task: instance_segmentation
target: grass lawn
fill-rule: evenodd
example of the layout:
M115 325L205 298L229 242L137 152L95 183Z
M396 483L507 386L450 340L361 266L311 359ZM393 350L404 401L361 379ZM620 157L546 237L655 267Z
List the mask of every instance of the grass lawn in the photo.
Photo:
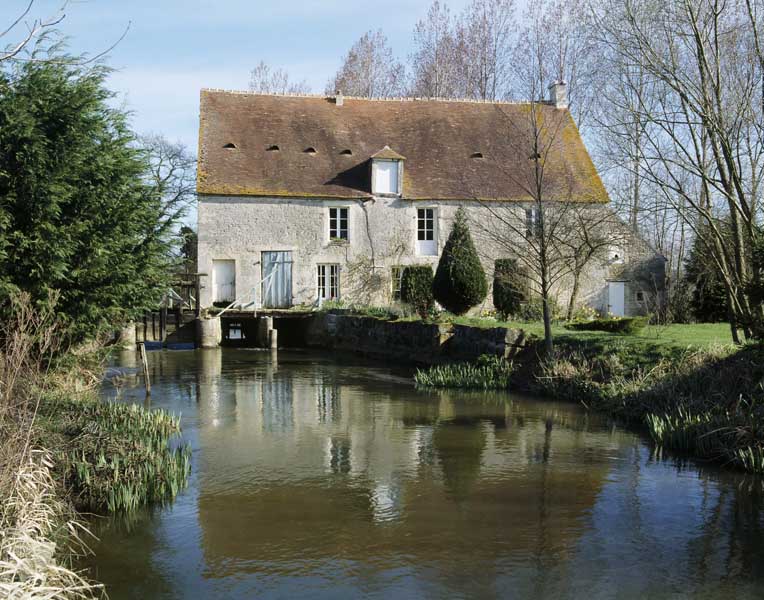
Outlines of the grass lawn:
M569 331L560 324L553 324L553 337L562 342L613 342L632 343L636 346L648 346L657 345L675 348L700 347L732 343L729 325L725 323L702 323L700 324L677 324L665 326L650 325L637 335L624 335L604 332L586 331ZM460 324L486 328L495 327L508 327L522 329L528 333L543 338L544 331L542 322L503 322L488 318L457 317L454 322Z

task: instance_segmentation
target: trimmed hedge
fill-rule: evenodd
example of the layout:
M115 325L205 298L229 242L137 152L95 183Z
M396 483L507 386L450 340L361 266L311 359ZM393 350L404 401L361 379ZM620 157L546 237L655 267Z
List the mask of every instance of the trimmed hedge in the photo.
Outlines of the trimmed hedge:
M434 304L434 300L432 286L434 277L431 265L418 265L416 266L407 266L403 271L401 281L401 300L405 303L411 305L418 314L423 318L427 316Z
M649 319L646 317L619 317L621 318L599 319L595 319L590 321L570 322L565 325L565 329L580 331L603 331L612 333L629 334L637 334L647 326Z
M456 213L452 228L443 250L433 281L433 293L436 300L448 311L456 315L461 315L484 300L488 292L486 277L469 231L466 214L460 207Z
M521 305L527 298L526 286L522 283L523 274L517 264L517 259L497 259L494 266L493 299L494 306L503 319L507 320L510 316L515 315L520 311Z

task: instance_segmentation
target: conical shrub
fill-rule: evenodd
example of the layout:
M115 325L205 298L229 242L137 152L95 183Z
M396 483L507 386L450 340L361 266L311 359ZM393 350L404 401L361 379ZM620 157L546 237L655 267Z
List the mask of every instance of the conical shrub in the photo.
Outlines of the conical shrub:
M461 207L457 212L452 228L439 262L433 283L433 296L448 311L458 315L463 314L484 300L487 294L487 283L485 274L470 234L465 213Z

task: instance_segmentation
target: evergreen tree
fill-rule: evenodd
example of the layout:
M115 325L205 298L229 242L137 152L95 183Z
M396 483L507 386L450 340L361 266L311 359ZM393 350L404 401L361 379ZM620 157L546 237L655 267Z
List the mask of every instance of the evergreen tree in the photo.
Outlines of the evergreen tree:
M433 293L436 300L448 311L458 315L466 313L469 309L483 301L487 294L487 286L486 277L470 234L465 213L462 208L459 208L438 265L433 283Z
M504 319L517 314L523 302L527 300L527 284L523 282L524 278L516 259L496 259L494 270L493 295L494 306Z
M110 328L156 305L168 287L170 246L174 228L163 211L161 195L150 182L148 159L136 146L124 112L108 105L114 95L103 85L108 71L100 66L83 68L63 59L55 61L30 61L13 63L0 73L0 302L19 290L29 292L35 303L46 303L51 289L60 292L56 309L71 325L74 339L96 334L100 328Z
M685 265L685 280L691 286L692 292L690 305L694 318L700 322L725 322L728 318L727 293L721 274L714 266L710 252L704 247L703 239L708 239L704 236L698 235L694 241Z
M434 303L432 288L433 280L433 271L430 265L407 266L403 272L401 282L401 300L406 303L411 305L423 319L427 317Z

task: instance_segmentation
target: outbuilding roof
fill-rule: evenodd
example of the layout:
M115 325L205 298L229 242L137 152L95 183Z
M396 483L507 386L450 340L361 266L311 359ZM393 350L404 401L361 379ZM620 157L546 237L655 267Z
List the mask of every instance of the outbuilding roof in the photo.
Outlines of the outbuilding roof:
M569 111L543 103L514 103L424 99L385 99L375 100L345 97L340 105L332 97L272 95L211 90L201 90L197 191L203 195L227 195L350 198L370 197L369 160L383 152L393 158L406 158L402 197L414 200L466 200L531 201L535 170L533 134L539 132L542 175L542 192L546 198L582 202L608 202L608 197Z

